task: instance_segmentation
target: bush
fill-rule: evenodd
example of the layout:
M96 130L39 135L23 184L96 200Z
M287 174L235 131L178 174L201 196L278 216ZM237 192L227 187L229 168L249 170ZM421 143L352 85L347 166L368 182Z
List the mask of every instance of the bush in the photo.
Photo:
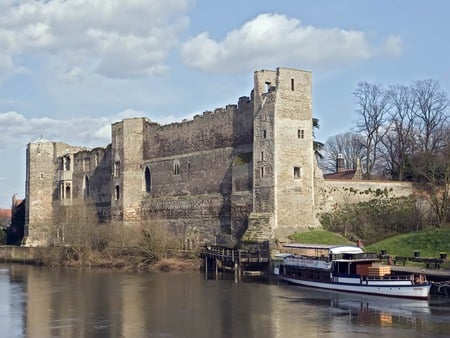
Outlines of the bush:
M0 245L6 245L7 243L7 234L5 230L4 229L0 229Z
M423 213L418 206L418 202L415 198L409 197L402 197L398 198L389 198L373 199L367 202L362 202L355 204L348 204L341 207L330 213L325 213L320 216L320 220L324 228L330 231L339 233L352 240L361 239L368 244L373 243L388 237L394 234L415 231L423 229Z

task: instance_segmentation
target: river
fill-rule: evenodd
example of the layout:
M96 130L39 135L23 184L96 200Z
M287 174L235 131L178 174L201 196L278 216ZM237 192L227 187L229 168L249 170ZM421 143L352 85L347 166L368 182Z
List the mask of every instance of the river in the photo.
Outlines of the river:
M0 266L0 337L9 338L29 337L34 338L59 337L108 338L171 337L244 337L450 337L450 298L433 296L429 301L415 301L366 296L316 290L274 282L267 282L250 279L236 283L232 274L215 280L207 279L201 272L165 273L143 273L97 270L84 270L5 264Z

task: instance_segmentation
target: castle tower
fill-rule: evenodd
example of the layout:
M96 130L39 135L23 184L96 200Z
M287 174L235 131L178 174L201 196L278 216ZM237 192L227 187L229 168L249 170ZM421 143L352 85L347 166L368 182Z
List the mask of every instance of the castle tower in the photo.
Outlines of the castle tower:
M112 174L113 178L111 207L112 205L112 218L113 222L122 222L126 225L131 225L135 224L141 220L140 211L142 196L142 171L144 140L144 132L145 118L131 118L112 124Z
M52 207L54 172L54 163L55 153L54 144L42 137L27 145L26 154L26 183L25 192L26 196L25 201L25 234L27 246L46 246L50 237L51 225L53 222Z
M318 224L314 216L314 160L312 126L312 91L311 72L283 68L279 68L275 71L255 71L254 103L254 145L253 149L254 165L254 200L253 213L249 219L249 230L254 230L255 225L261 229L268 229L273 233L262 236L270 238L283 238L287 235L297 230L302 230Z

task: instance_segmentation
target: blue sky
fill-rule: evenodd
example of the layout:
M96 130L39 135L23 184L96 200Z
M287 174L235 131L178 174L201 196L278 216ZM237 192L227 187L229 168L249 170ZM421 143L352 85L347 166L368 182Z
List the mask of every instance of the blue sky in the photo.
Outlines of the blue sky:
M181 120L202 112L236 103L239 97L250 95L254 70L287 67L309 70L313 72L313 115L320 119L320 130L315 134L320 141L351 129L356 118L352 93L360 81L390 85L431 78L437 80L448 94L450 89L449 46L448 42L450 2L443 0L418 1L382 0L375 1L353 0L278 1L250 0L243 1L179 0L0 0L0 207L9 207L12 194L24 198L26 145L42 135L49 140L90 147L107 145L110 141L110 124L126 117L144 116L162 124Z

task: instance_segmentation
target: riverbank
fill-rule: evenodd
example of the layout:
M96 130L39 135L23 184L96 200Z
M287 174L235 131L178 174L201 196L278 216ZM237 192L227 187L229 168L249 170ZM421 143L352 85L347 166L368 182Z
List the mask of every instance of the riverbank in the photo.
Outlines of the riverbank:
M121 270L148 271L160 271L164 272L177 271L192 271L199 270L201 266L201 261L195 254L183 252L168 252L165 256L160 255L158 257L151 253L147 252L143 252L138 248L110 248L100 251L91 250L86 251L71 247L31 247L9 246L0 246L0 262L18 263L51 266L60 266L98 268L105 268Z

